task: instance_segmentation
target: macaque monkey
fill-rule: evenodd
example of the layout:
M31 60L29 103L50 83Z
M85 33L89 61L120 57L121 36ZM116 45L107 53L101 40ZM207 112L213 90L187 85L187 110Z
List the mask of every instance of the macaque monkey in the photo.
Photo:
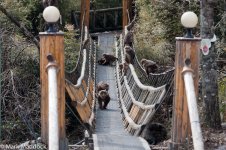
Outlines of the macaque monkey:
M105 90L100 90L97 95L98 102L100 110L101 109L106 109L108 104L110 101L110 97L107 91Z
M124 46L128 45L128 46L132 47L133 39L133 33L130 31L125 35L124 40Z
M130 46L126 45L124 48L125 59L126 63L131 64L133 64L133 60L135 56L135 52L134 51Z
M98 92L102 90L106 90L107 92L109 89L109 84L103 81L101 81L97 84L96 89L97 93Z
M122 74L124 71L124 75L128 74L127 73L127 69L128 71L129 66L127 62L119 64L120 73Z
M148 76L150 72L151 73L155 73L158 69L158 67L156 63L156 62L150 60L144 59L143 60L142 58L141 63L147 74Z
M118 61L118 58L111 54L103 53L102 57L98 60L98 63L101 65L112 65L117 59Z

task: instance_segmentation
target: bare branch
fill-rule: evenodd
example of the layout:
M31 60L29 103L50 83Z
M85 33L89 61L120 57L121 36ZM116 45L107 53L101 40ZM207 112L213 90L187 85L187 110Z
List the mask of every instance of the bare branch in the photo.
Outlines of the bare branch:
M0 3L0 11L7 16L10 20L12 22L18 27L19 27L22 32L27 38L31 39L33 43L37 46L38 50L40 48L39 41L25 26L25 25L17 20L16 19L15 17L14 17L9 13L7 11Z

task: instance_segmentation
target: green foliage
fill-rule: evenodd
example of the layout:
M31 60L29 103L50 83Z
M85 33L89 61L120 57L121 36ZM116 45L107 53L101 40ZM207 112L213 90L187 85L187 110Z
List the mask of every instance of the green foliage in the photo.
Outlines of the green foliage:
M136 4L138 11L138 22L136 26L135 33L135 38L136 48L138 51L138 55L139 59L144 58L151 59L160 63L161 64L172 63L172 59L174 58L175 48L175 37L179 36L183 36L183 28L180 22L180 18L182 14L186 9L183 5L182 1L175 0L155 1L156 2L145 0L136 0ZM190 6L190 10L197 12L198 6L195 2L191 0Z
M59 1L59 9L61 13L62 19L62 26L64 26L66 24L71 23L71 11L75 10L79 11L77 10L80 10L81 0L67 0L67 2L63 1Z
M76 31L75 33L73 29L72 31L65 32L65 41L64 39L65 45L65 69L68 71L72 70L76 65L78 56L79 55L80 47L80 39L75 39L76 33Z
M219 91L219 101L221 102L220 107L220 111L223 115L224 114L226 113L226 77L225 77L221 80L220 80L218 85Z

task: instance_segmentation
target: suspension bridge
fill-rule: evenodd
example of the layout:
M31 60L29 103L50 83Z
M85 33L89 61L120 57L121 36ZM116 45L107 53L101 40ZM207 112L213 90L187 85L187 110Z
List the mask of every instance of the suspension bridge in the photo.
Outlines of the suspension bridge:
M160 73L151 73L147 74L135 55L133 60L133 64L129 64L126 70L118 67L125 62L125 38L129 31L130 21L131 1L123 1L122 13L123 19L123 30L121 31L116 28L117 31L89 34L89 0L82 2L81 18L81 43L78 60L74 69L70 72L65 73L64 66L63 33L50 33L46 32L40 33L41 68L41 85L42 89L41 110L41 123L42 127L41 131L42 141L48 145L51 150L68 149L68 144L65 133L65 92L68 92L72 102L73 108L76 109L82 122L86 125L87 130L86 135L87 139L86 143L90 144L93 149L98 150L133 150L150 149L149 143L152 140L141 136L147 127L152 121L156 111L167 98L174 95L174 108L171 144L168 149L177 149L191 138L192 133L194 148L199 150L203 149L203 145L199 122L197 114L191 114L190 111L197 112L196 100L197 82L197 77L193 78L192 70L196 71L198 66L196 57L198 51L200 39L187 39L181 38L177 40L177 50L175 67L171 67ZM100 109L97 101L96 92L96 84L103 80L109 84L109 88L108 92L111 100L105 110ZM111 65L101 65L96 62L101 58L103 53L109 53L117 57L117 61ZM115 13L119 8L109 10L114 12L115 19L119 16ZM105 16L104 23L104 29L107 29ZM131 48L136 52L135 48L132 43ZM114 26L119 22L115 20ZM188 102L193 101L191 105ZM95 40L91 37L95 36Z

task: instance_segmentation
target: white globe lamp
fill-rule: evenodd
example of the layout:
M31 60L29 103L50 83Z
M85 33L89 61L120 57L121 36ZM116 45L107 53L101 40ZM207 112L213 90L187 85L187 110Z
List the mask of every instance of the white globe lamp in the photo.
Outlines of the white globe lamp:
M54 29L54 24L58 21L60 17L60 13L58 9L59 8L57 8L54 6L49 6L45 8L43 12L43 17L45 21L49 24L49 30L48 28L47 32L56 32L56 29Z
M183 26L187 29L187 32L185 37L188 38L193 38L194 36L192 34L192 28L196 27L197 23L198 23L198 19L197 15L193 12L191 11L187 11L189 12L185 12L181 17L181 22Z

